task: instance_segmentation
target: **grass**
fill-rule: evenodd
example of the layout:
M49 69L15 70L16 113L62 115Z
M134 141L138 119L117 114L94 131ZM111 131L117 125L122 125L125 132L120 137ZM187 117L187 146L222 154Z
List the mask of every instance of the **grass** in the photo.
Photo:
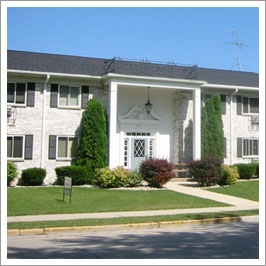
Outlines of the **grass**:
M196 220L200 220L208 218L208 219L213 218L234 217L245 216L258 215L260 210L249 210L247 211L220 212L218 213L208 213L186 214L170 215L158 216L136 217L121 217L117 218L95 219L87 219L55 221L23 222L12 222L7 224L7 229L28 229L43 228L56 227L93 226L109 225L124 224L143 223L147 223L167 221L173 221Z
M253 180L251 181L239 181L235 184L226 187L210 188L206 190L208 190L214 192L242 198L255 201L259 201L259 181L257 180Z
M196 208L216 206L228 206L225 204L221 203L167 190L136 191L124 190L113 190L78 187L73 187L72 198L72 202L68 203L68 198L63 203L62 187L25 187L21 188L8 188L7 192L8 204L8 216L23 215L30 215L62 213L123 211L146 210L189 208ZM126 217L99 219L87 219L29 222L12 222L7 224L7 229L27 229L57 227L90 226L143 223L169 221L196 220L200 219L230 217L236 217L250 215L259 215L259 209L255 210L212 213L182 214L158 216L136 217ZM212 188L206 189L215 192L257 201L259 200L259 181L240 181L235 184L227 187Z
M72 199L70 204L67 196L65 201L63 201L63 187L18 187L14 188L8 188L7 193L7 216L31 215L54 214L77 213L113 212L116 211L135 211L150 210L173 209L195 208L214 207L228 206L226 204L184 194L163 189L161 190L138 191L134 190L112 190L95 188L77 187L73 187L72 192Z

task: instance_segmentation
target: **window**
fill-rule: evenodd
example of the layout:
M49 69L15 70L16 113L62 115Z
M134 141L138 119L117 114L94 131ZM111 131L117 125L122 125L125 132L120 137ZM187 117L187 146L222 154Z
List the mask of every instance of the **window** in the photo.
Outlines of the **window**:
M64 86L60 86L59 93L59 101L58 105L61 107L65 106L70 107L78 107L80 104L80 87Z
M237 141L237 157L258 157L259 155L259 140L254 138L238 138Z
M79 137L71 136L62 136L50 135L49 138L49 159L73 159L77 157L77 152L79 144Z
M243 156L258 156L259 154L259 150L258 141L259 143L258 139L243 139Z
M78 138L76 137L58 137L57 156L57 158L74 158L77 156L78 142Z
M23 145L24 139L23 141L23 136L8 136L7 139L7 158L19 158L23 159Z
M251 98L247 97L237 96L237 113L238 115L245 114L258 114L259 112L259 98Z
M51 108L63 108L69 107L72 108L80 108L85 109L87 106L88 101L90 97L89 90L89 86L84 85L80 87L81 86L68 86L56 84L51 84L50 105Z
M7 101L8 103L19 104L25 104L26 102L26 84L24 83L7 83Z
M27 135L23 136L7 136L7 158L10 159L17 160L15 159L20 159L31 160L33 157L33 135Z

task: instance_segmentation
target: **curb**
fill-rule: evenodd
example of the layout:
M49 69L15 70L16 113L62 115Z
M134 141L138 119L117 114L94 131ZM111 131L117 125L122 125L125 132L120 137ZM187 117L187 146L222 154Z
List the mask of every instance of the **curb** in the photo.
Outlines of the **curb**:
M30 229L7 229L7 236L13 236L36 235L42 235L62 233L85 232L92 232L106 230L119 230L126 229L149 228L159 228L167 226L175 226L173 225L179 226L189 224L210 224L230 222L241 222L243 218L239 217L225 217L221 218L213 218L205 219L189 220L167 221L147 223L120 224L114 225L90 226L85 226L63 227L40 228Z

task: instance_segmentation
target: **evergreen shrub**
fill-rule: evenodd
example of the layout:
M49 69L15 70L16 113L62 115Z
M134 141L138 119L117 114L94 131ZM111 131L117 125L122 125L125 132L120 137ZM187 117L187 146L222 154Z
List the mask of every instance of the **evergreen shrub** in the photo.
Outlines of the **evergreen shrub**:
M199 185L203 187L206 186L212 186L217 184L220 178L221 160L217 158L213 157L205 157L200 160L194 160L188 163L188 167L191 174Z
M43 184L43 181L46 175L46 170L42 168L38 168L34 167L36 168L29 168L22 171L21 180L23 185L30 186L38 186Z
M88 178L88 173L86 169L86 167L80 166L62 166L64 167L59 167L55 168L56 175L57 177L56 184L60 185L64 185L64 177L68 177L72 178L72 185L82 185L87 184L89 183Z
M102 168L106 167L108 164L108 129L107 131L108 123L107 114L106 110L102 104L98 101L93 98L88 101L87 107L83 113L81 124L81 136L80 145L77 154L76 165L81 166L85 166L88 172L90 184L95 184L97 178L96 175L96 170Z
M222 165L221 168L220 175L220 179L218 180L218 184L221 185L231 185L236 183L239 177L239 175L238 168L234 166Z
M147 181L149 186L154 187L160 188L165 184L171 179L175 177L175 175L173 172L174 166L173 164L168 162L166 159L161 159L153 158L151 159L147 159L141 162L139 169L139 171L145 181Z
M7 161L7 186L9 186L11 181L15 178L17 177L17 168L15 164L11 161Z
M234 164L238 169L240 177L240 179L250 179L255 177L256 176L257 168L258 168L257 163L251 163L243 164L245 163L240 163L238 164Z

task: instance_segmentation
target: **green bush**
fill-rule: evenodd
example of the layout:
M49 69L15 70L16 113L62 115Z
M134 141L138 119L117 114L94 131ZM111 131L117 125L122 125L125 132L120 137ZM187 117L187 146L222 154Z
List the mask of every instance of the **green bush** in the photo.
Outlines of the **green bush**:
M97 177L97 185L104 188L111 188L124 187L127 183L128 170L122 167L118 167L113 169L109 169L108 167L104 167L106 168L97 169L96 175Z
M140 185L142 180L143 180L141 175L137 170L133 170L128 172L127 177L126 185L130 187L138 186Z
M221 168L220 175L220 179L218 180L218 184L221 185L228 185L235 184L237 181L239 177L239 175L238 168L234 166L222 165Z
M23 185L35 186L42 185L44 179L46 175L46 170L42 168L29 168L22 171L21 179Z
M205 157L200 160L192 161L188 163L188 167L191 174L193 176L200 186L209 186L216 185L218 181L220 178L221 160L217 158L213 157Z
M257 163L249 163L247 164L241 163L237 164L234 164L238 169L240 177L240 179L250 179L255 177L256 175L257 167Z
M157 187L159 188L163 186L165 184L171 179L175 177L175 173L174 175L173 170L174 167L172 163L170 163L165 159L158 159L154 158L152 159L148 159L141 162L140 166L139 171L145 181L147 181L149 186L153 187Z
M15 164L11 161L7 161L7 185L9 186L11 181L15 178L17 177L17 168Z
M63 167L59 167L55 168L56 175L57 177L56 184L61 185L65 184L64 183L64 177L68 177L72 178L72 185L82 185L87 184L89 183L88 178L88 173L85 166L63 166Z
M107 131L108 124L107 113L105 108L99 101L93 98L88 101L87 107L83 113L81 124L81 134L80 145L77 154L76 165L81 166L85 166L89 174L89 178L90 184L94 184L97 182L96 171L98 169L106 167L108 164L108 129Z

